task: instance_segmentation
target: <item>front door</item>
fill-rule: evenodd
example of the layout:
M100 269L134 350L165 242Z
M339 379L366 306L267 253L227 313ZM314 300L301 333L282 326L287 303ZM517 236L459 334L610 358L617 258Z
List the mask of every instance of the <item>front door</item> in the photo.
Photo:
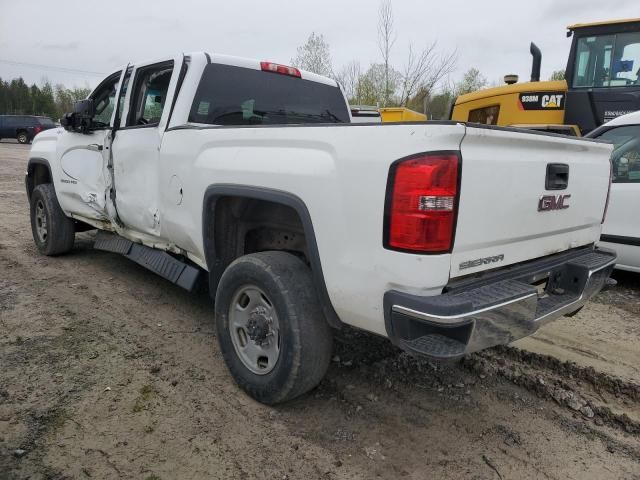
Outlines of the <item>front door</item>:
M157 237L159 235L161 218L159 209L158 160L159 150L170 112L170 100L173 96L177 81L176 71L181 68L181 57L157 63L138 65L134 70L131 85L126 97L120 127L115 133L112 143L113 167L115 191L115 203L119 220L124 227L133 231Z
M107 209L110 180L106 169L109 153L109 146L118 88L122 71L108 76L92 93L90 97L94 100L95 112L91 130L85 133L80 133L58 129L57 155L58 163L51 168L60 169L59 181L55 186L57 196L63 209L74 216L97 220L109 220Z

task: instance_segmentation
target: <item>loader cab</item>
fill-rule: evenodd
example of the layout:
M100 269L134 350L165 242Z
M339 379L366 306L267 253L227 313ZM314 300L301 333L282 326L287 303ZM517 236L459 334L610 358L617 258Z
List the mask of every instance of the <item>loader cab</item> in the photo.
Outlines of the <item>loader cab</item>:
M640 19L573 25L568 27L568 36L573 37L566 71L567 93L565 108L565 124L576 125L585 134L614 118L640 109Z

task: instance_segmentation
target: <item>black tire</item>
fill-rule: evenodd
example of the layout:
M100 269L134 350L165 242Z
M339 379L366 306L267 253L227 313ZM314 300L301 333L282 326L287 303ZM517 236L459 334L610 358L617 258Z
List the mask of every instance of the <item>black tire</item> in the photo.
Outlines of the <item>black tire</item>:
M223 273L217 290L215 302L215 317L218 342L225 362L237 384L252 397L262 403L271 405L287 401L306 393L319 384L326 372L330 362L332 350L332 332L322 312L314 287L310 270L300 259L286 252L274 251L251 254L238 258ZM248 285L254 285L264 292L271 302L277 316L279 325L279 355L274 367L269 373L260 375L252 372L243 362L236 351L231 335L229 312L237 292Z
M75 236L75 230L74 221L70 218L66 216L62 210L56 197L54 188L52 184L40 184L34 188L31 197L31 203L30 207L32 234L38 251L42 254L50 256L60 255L69 251L73 248ZM44 227L45 234L43 236L42 223L43 218L45 222Z
M17 134L16 138L19 143L22 144L27 144L29 143L29 139L28 134L26 131L18 131Z

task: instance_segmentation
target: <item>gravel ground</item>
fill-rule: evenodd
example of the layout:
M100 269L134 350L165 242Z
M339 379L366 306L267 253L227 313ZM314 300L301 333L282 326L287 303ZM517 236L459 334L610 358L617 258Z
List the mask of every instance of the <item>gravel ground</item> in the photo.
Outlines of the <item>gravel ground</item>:
M29 147L3 142L0 146L0 464L0 479L279 479L463 478L484 479L537 478L571 479L640 478L640 382L638 346L640 284L636 276L620 275L617 290L603 293L576 317L555 322L518 346L489 350L449 366L414 360L390 346L386 340L349 329L338 334L334 360L325 380L315 391L291 403L273 408L257 404L236 388L223 363L213 334L211 301L203 294L190 294L117 255L92 250L93 233L78 234L74 252L58 259L38 256L31 238L23 179Z

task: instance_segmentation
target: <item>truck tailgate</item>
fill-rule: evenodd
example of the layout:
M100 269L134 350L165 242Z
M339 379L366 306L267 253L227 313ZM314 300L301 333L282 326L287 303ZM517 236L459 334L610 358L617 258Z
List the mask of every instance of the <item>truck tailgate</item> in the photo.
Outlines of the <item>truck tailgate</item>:
M451 277L458 277L541 257L596 242L600 236L601 223L609 187L611 145L578 139L500 129L468 127L461 145L462 164L457 226L451 260Z

